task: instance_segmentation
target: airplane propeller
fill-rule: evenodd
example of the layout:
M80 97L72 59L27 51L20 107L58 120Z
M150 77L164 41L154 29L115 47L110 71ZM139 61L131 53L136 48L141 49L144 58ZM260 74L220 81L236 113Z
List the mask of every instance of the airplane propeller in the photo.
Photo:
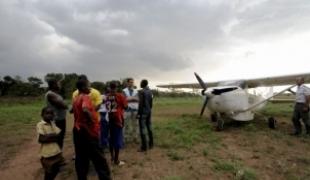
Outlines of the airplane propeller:
M202 91L202 95L205 95L205 91L207 90L207 86L197 73L194 73L196 78L200 85L203 89ZM201 110L200 116L202 116L205 110L206 106L208 102L208 96L206 96L206 97Z
M204 102L201 110L200 115L201 117L203 114L205 109L208 102L208 98L206 95L206 98Z

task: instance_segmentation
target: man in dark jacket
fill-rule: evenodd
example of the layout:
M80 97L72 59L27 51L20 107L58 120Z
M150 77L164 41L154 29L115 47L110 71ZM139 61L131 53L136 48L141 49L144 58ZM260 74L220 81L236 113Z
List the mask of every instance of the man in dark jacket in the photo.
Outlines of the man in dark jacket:
M146 131L147 129L148 137L148 142L149 148L150 150L153 146L153 135L151 127L151 114L153 102L153 96L152 92L149 88L148 85L148 81L144 79L144 80L141 81L140 85L142 89L138 92L139 102L138 114L139 122L139 128L141 140L141 146L139 150L141 152L146 151L147 149Z

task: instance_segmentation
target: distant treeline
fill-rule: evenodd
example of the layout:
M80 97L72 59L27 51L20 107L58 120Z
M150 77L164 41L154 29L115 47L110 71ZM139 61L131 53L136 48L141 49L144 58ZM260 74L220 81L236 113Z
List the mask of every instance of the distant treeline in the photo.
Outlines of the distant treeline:
M43 83L51 79L61 80L61 93L64 98L70 99L73 91L76 89L76 83L79 75L75 73L66 74L58 73L49 73L44 76L44 80L37 77L32 76L27 78L27 81L23 80L20 76L10 77L12 76L5 76L2 78L0 78L0 96L25 97L34 97L43 95L46 91L48 87L42 87ZM119 91L126 87L126 82L127 78L123 78L125 79L106 81L108 82L103 82L97 81L91 82L91 87L96 89L103 93L106 89L110 82L116 82L119 86ZM156 90L153 90L154 96L169 97L186 97L197 96L197 94L184 92L178 92L174 91L170 92L164 92Z

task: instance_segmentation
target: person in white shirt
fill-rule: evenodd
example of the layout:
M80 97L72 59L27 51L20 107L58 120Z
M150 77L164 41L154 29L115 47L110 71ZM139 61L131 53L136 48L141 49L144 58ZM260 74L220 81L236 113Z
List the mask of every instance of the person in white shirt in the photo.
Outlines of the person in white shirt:
M108 93L108 90L106 90L101 96L103 101L98 111L100 114L100 146L105 149L108 148L109 142L109 121L106 106L106 95L104 95Z
M309 112L310 92L310 89L306 86L304 84L304 78L302 77L300 77L296 79L297 88L295 104L294 111L293 115L292 120L294 127L295 131L291 134L294 135L300 135L302 132L302 127L300 121L301 118L305 126L307 136L308 135L310 135L310 131Z
M139 100L138 97L138 93L136 89L134 87L134 79L132 78L128 78L127 81L127 86L123 91L128 103L128 107L125 112L124 116L125 118L125 123L124 121L125 126L123 130L124 130L125 141L133 141L137 143L138 139L138 122L136 118L138 109L138 104Z

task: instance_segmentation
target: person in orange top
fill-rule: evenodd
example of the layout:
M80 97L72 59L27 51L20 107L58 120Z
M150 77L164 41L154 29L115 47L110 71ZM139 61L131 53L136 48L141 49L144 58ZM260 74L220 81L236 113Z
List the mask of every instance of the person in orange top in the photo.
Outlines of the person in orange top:
M124 116L124 111L127 107L127 101L125 97L122 93L117 93L117 86L115 82L111 82L113 83L110 83L110 93L108 93L106 99L106 103L109 120L109 125L110 135L109 144L111 156L111 160L113 161L115 165L122 165L126 164L124 162L119 160L119 151L123 146L123 133L124 119L123 114Z
M73 135L75 150L76 157L75 162L75 166L77 174L78 180L82 180L87 179L87 175L89 166L89 159L93 162L99 178L101 180L111 179L109 167L105 158L99 146L99 122L96 110L92 103L89 95L90 89L87 81L83 80L79 80L76 85L79 92L78 96L74 99L73 106L74 119L75 119L73 131Z

